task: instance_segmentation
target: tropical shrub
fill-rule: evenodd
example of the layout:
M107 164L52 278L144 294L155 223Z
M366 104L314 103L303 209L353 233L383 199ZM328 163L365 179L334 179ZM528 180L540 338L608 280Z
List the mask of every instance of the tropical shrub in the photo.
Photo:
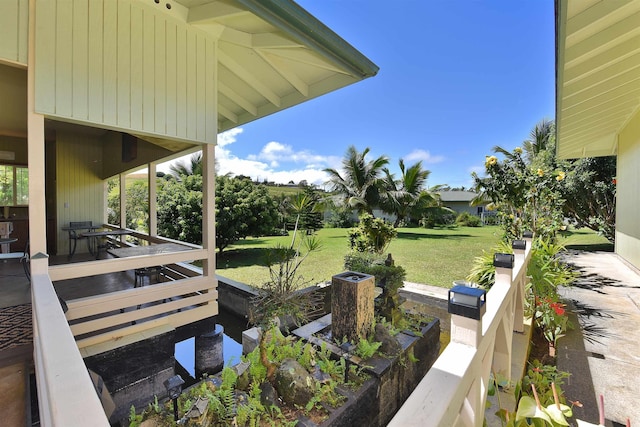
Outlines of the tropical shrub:
M514 393L518 403L515 413L502 408L495 414L502 420L502 425L508 427L548 426L555 427L570 425L566 420L573 416L572 407L566 406L566 400L561 388L565 379L569 377L569 373L557 370L555 366L542 364L538 360L534 360L529 366L527 373L521 382L515 386ZM490 386L489 395L495 394L497 381L493 380ZM571 402L573 407L574 403L579 404L579 402Z
M564 201L559 190L560 183L565 177L565 171L553 169L549 165L540 164L539 166L527 164L523 158L523 150L519 147L510 152L498 147L494 147L494 152L503 154L504 158L501 162L495 155L485 157L485 165L487 177L481 178L476 174L472 173L475 183L475 190L481 193L483 197L491 200L492 206L496 211L505 232L505 240L510 241L522 235L523 231L533 231L536 236L554 239L557 231L561 228L563 221L562 208Z
M382 254L388 246L392 239L396 237L397 233L396 229L390 224L379 218L375 218L371 215L365 213L360 216L360 221L357 227L349 231L349 240L351 249L358 252L369 252L377 254Z
M555 357L555 349L557 345L557 340L564 335L569 327L569 322L567 314L563 304L556 300L550 297L544 298L536 298L535 305L535 321L537 325L542 331L545 338L548 342L550 346L550 355Z
M481 226L481 220L478 216L472 215L467 212L463 212L457 216L455 223L460 226L477 227Z
M321 303L320 296L313 293L295 293L300 289L309 284L312 280L307 280L297 272L309 254L319 249L321 245L317 237L304 235L296 240L295 235L290 247L279 245L269 250L266 255L265 261L269 271L269 280L260 287L256 289L257 295L252 301L250 313L250 319L252 323L268 328L275 317L285 316L298 326L306 321L310 314L316 311L317 307ZM297 242L298 246L294 247Z
M495 282L495 268L493 264L495 253L513 253L511 245L503 241L501 241L489 251L483 251L482 255L474 258L471 270L467 278L468 281L474 283L487 290L491 288Z
M347 206L340 206L332 205L330 209L330 213L326 222L326 226L333 228L349 228L354 226L355 222L353 218L353 210Z

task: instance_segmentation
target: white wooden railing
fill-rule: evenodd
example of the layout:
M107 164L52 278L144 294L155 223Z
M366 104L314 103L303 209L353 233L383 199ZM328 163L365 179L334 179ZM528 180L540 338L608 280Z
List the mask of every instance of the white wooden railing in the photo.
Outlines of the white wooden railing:
M103 426L108 427L109 423L89 375L75 340L70 330L50 278L45 274L33 274L32 279L32 301L35 371L38 390L40 425L45 426L85 427L89 425L98 427Z
M166 254L94 261L46 267L46 259L32 260L32 292L34 343L34 356L41 426L110 426L83 360L87 355L126 344L129 337L137 335L151 336L156 331L171 329L214 316L218 313L217 295L217 281L214 276L203 276L200 270L179 267L173 263L206 257L207 251L198 246L191 245L193 250ZM68 309L65 316L52 281L167 264L169 281L157 284L66 301ZM164 243L171 240L140 235L136 237L155 243ZM87 286L91 286L91 278L87 278Z
M70 324L70 329L73 335L78 337L77 346L81 349L106 342L117 343L124 337L165 325L174 328L217 315L218 313L216 282L215 278L201 276L182 280L158 283L152 286L133 288L101 295L67 301L68 309L66 317Z
M514 250L515 259L513 269L497 268L495 283L486 296L486 311L479 321L451 314L451 341L426 375L391 421L389 426L432 426L451 427L456 426L479 427L483 425L490 372L499 373L511 379L512 336L514 331L523 332L524 308L524 286L527 280L526 271L531 255L531 240L526 238L528 247L524 250Z

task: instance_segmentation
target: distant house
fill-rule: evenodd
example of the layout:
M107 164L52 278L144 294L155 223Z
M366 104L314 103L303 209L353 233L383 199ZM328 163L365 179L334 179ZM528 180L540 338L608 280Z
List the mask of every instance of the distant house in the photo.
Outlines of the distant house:
M482 217L482 215L486 210L486 206L489 202L484 202L478 206L472 206L471 202L478 194L474 192L466 191L443 191L438 193L440 197L443 206L453 210L458 214L465 212L474 215Z

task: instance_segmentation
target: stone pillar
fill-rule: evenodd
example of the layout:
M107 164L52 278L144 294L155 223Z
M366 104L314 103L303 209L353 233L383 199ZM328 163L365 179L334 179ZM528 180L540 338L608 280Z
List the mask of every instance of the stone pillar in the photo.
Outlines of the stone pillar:
M332 339L341 341L345 337L351 343L356 344L360 337L365 337L370 332L374 317L374 294L375 280L374 276L353 272L346 272L332 277L332 296L331 300L332 324Z
M223 329L222 325L217 324L214 331L210 333L201 335L195 337L195 368L196 378L200 378L204 374L214 374L222 370L224 364L223 349Z

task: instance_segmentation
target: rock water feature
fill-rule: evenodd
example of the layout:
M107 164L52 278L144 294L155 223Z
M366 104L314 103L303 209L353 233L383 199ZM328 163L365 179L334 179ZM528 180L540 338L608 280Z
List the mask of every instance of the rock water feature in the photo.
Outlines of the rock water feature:
M367 372L371 376L356 391L345 386L340 390L346 398L342 406L329 414L329 418L320 425L333 427L358 425L377 426L386 425L436 360L440 350L439 333L439 320L411 316L416 322L411 330L397 331L393 336L387 324L377 323L372 330L374 315L374 277L363 273L345 272L332 278L332 313L293 331L295 335L318 346L329 348L336 358L343 358ZM338 345L337 342L352 343L351 350L362 339L366 339L367 335L373 336L372 341L380 343L379 352L365 360L345 350L349 345ZM312 426L316 424L306 420L303 425Z
M435 361L439 353L439 320L408 315L400 330L389 322L379 321L375 325L374 276L354 272L347 272L334 276L330 287L317 288L322 292L329 290L332 312L292 331L287 337L276 329L269 330L263 343L264 351L258 348L244 357L246 361L207 378L184 391L180 401L194 406L198 401L203 408L181 407L181 415L185 425L250 425L258 420L278 425L296 421L298 426L317 427L365 425L374 427L386 425ZM155 424L148 419L166 416L167 409L154 413L146 411L144 426L163 425L161 420ZM377 353L363 360L359 348L364 341L364 347L379 347ZM254 328L254 344L260 344L260 336ZM277 411L264 409L271 405L279 406ZM191 414L195 417L189 421L186 414Z

